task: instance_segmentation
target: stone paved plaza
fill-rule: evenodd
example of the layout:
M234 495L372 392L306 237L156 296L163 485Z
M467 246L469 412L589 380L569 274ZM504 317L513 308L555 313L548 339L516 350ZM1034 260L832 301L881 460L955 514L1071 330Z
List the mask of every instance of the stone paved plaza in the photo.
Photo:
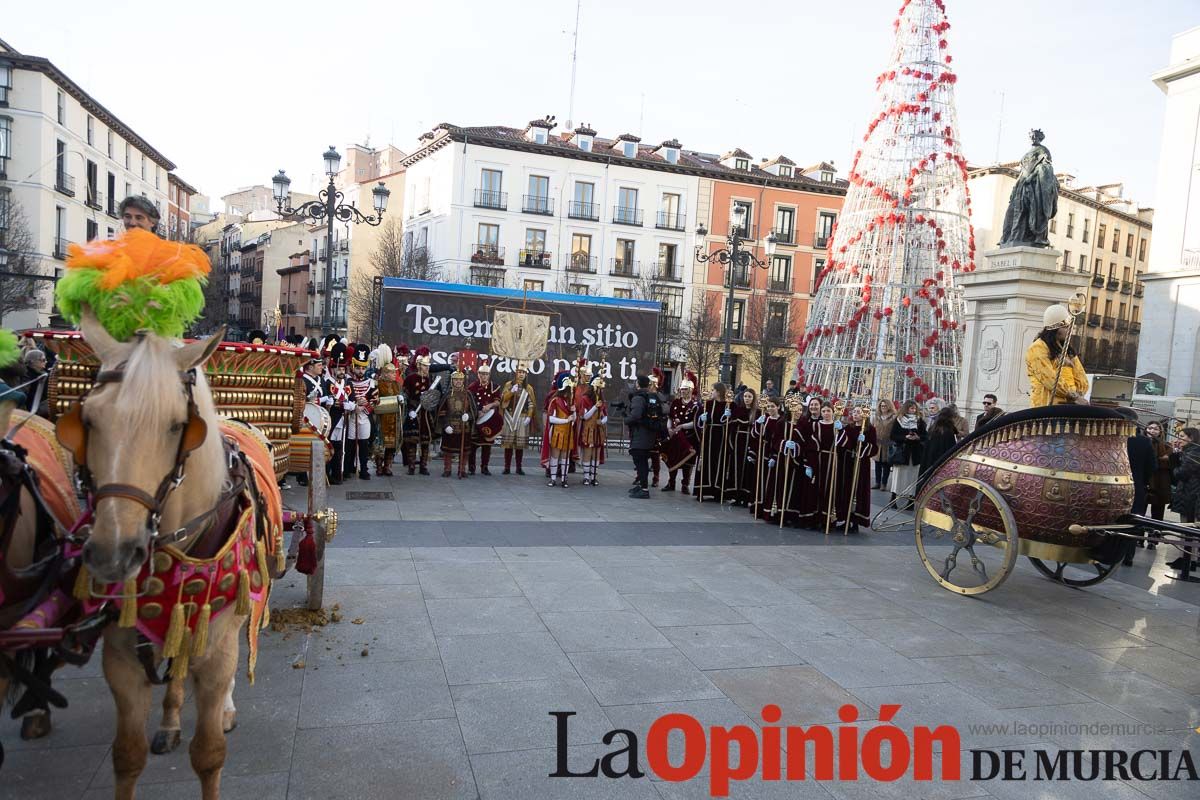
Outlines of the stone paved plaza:
M781 705L784 725L838 724L837 707L852 703L873 721L881 704L900 704L899 726L956 724L967 748L1060 749L1200 749L1200 585L1178 586L1167 580L1161 563L1176 553L1138 551L1136 565L1096 588L1075 590L1052 584L1023 561L1005 585L980 600L951 595L933 583L919 562L910 532L825 536L754 523L745 512L655 492L650 501L626 498L632 465L620 459L603 471L601 488L548 489L538 475L444 480L438 477L347 482L334 494L343 524L327 556L326 607L339 604L343 621L319 629L264 632L255 686L239 675L236 693L240 725L230 736L222 796L236 800L355 798L529 800L545 798L683 799L709 797L707 771L686 785L634 779L554 779L555 729L550 710L572 711L570 759L576 771L615 747L600 744L606 731L626 727L644 738L651 721L668 712L687 712L705 725L757 725L763 704ZM54 714L55 732L43 741L21 742L15 721L0 722L8 759L0 775L2 800L111 797L112 704L95 659L87 668L60 673L71 708ZM1196 798L1196 783L970 782L918 784L906 779L889 785L865 781L734 784L735 798ZM184 716L184 746L169 756L150 756L138 797L182 800L200 795L185 753L192 717L190 702ZM299 604L303 583L290 576L276 588L275 608ZM391 492L380 499L346 499L346 492ZM1086 726L1093 722L1120 726L1116 736ZM1007 729L1011 725L1044 726L1045 735Z

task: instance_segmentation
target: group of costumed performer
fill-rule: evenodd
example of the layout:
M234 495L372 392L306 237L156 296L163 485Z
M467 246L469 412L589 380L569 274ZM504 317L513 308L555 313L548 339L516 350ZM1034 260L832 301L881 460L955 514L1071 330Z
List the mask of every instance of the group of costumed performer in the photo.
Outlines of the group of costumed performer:
M580 357L571 370L562 370L554 376L551 389L544 406L545 418L542 437L541 464L545 471L548 486L569 487L568 474L578 471L583 473L582 485L598 486L599 467L606 462L608 409L604 396L605 380L601 375L594 375L589 360Z
M701 502L714 501L745 507L758 519L783 526L833 532L853 532L869 524L871 511L870 464L880 451L867 407L856 404L835 406L814 398L807 409L799 398L760 397L748 389L736 404L724 384L715 384L709 398L695 407L696 452L699 460L693 493ZM673 404L690 402L691 392L681 386L680 396ZM680 428L672 414L672 428Z

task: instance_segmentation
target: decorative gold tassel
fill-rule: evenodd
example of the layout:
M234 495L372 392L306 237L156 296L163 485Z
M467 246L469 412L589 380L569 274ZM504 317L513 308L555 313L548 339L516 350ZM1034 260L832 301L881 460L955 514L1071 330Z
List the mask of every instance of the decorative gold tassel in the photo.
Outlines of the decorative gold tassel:
M91 577L87 567L81 564L79 567L73 589L73 595L77 600L84 601L91 599Z
M135 626L137 618L137 584L136 579L129 579L124 582L122 602L118 623L119 628L130 628Z
M250 614L250 573L244 566L239 573L235 614L245 616Z
M200 609L198 618L192 643L191 653L196 657L203 657L207 646L209 626L211 614L211 605L206 602Z
M178 601L172 609L170 622L163 646L162 653L164 658L174 658L179 655L186 627L183 604Z
M261 538L256 543L255 547L258 567L262 581L262 585L264 588L268 586L270 581L270 573L268 567L265 543Z
M282 546L277 546L275 557L276 570L275 571L281 574L286 570L286 553Z
M191 633L185 628L179 654L173 658L171 666L170 675L172 680L181 680L187 677L189 667L191 640Z

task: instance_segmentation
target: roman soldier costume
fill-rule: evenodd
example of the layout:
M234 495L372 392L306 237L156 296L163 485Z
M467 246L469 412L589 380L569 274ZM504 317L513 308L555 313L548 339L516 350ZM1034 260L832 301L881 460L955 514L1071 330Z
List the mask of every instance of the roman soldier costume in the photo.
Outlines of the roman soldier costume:
M435 379L430 377L431 358L427 347L421 346L413 357L414 371L405 377L403 384L406 410L402 427L402 457L410 476L419 468L422 475L429 475L428 466L435 425L434 412L437 406L432 409L422 402L424 395L435 387L435 380L440 383L442 376Z
M379 400L376 410L376 435L373 449L376 462L376 475L389 476L393 474L391 468L401 436L401 422L404 410L404 393L402 384L397 380L397 370L390 357L390 347L387 351L388 357L382 363L376 382ZM388 346L380 345L381 350Z
M457 370L450 378L450 389L442 399L437 412L437 425L441 433L441 448L444 461L443 477L450 477L455 456L458 456L458 478L465 478L467 474L466 468L474 432L478 410L473 397L466 387L466 374Z
M678 473L682 472L682 481L679 488L685 494L689 492L689 486L699 444L695 427L698 405L695 395L697 377L689 370L680 384L678 395L671 402L668 413L668 437L661 449L661 456L667 462L668 480L662 491L667 492L675 491Z
M869 423L869 411L855 406L851 413L851 421L844 430L839 446L841 450L841 474L838 481L837 494L837 512L835 522L840 529L849 521L848 531L855 531L861 526L869 526L871 507L870 475L871 461L879 452L874 426Z
M581 468L584 476L582 484L596 486L597 482L598 467L605 462L606 439L608 416L607 405L603 398L604 380L601 376L596 376L580 397L576 406Z
M331 432L331 439L343 442L344 474L352 477L357 463L358 477L364 480L369 480L370 443L372 438L372 415L379 396L375 381L364 376L370 350L366 345L354 345L351 363L352 378L341 383L342 395L341 405L343 413Z
M542 449L542 461L546 464L549 475L548 486L555 486L557 480L562 487L567 487L567 475L569 467L569 459L575 448L574 423L576 416L573 405L574 389L570 373L564 369L555 376L553 384L554 392L547 404Z
M514 451L516 459L516 474L524 475L522 467L523 453L528 444L530 428L535 424L536 397L532 386L527 380L527 368L522 362L516 366L515 379L507 381L501 394L501 409L503 413L503 427L501 437L501 443L504 450L504 474L510 474Z
M478 410L478 417L475 422L473 444L469 457L469 470L474 475L476 464L476 449L480 457L479 463L481 475L491 475L489 469L491 450L504 425L503 413L501 409L501 389L491 382L491 365L485 356L480 356L480 362L476 370L477 378L470 386L468 390L471 394Z

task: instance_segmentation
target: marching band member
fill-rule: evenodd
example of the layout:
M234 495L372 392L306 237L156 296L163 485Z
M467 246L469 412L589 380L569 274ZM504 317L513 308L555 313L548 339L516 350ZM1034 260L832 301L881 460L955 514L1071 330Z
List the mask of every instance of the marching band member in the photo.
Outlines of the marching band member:
M726 472L730 472L727 434L733 411L733 404L729 396L729 389L722 383L715 383L712 388L712 397L704 403L697 418L697 426L701 443L700 458L696 483L693 492L699 500L716 499L721 502L727 489Z
M852 406L849 426L845 428L840 447L842 452L841 459L842 463L838 489L836 524L842 527L849 523L847 531L856 532L860 527L870 525L871 498L870 477L871 460L879 452L874 428L870 423L868 409L856 404Z
M824 402L821 406L821 419L813 428L813 436L817 450L817 467L815 476L818 492L818 507L816 520L818 527L828 532L832 529L836 514L835 501L839 476L838 459L840 444L844 438L843 423L833 406Z
M383 360L376 383L381 407L386 397L397 397L399 401L394 412L377 414L377 443L375 448L376 472L377 476L393 476L391 466L393 462L400 437L401 419L399 415L402 410L403 396L403 386L397 379L397 369L390 359Z
M573 405L574 388L569 371L564 370L556 374L553 383L554 392L547 402L542 448L542 460L546 465L549 473L548 486L556 486L556 479L562 487L567 488L567 474L570 459L575 447L574 435L575 409Z
M534 423L536 404L536 398L533 387L527 380L528 372L524 362L517 362L514 379L507 381L500 396L504 417L501 441L504 452L504 467L503 474L510 474L514 451L516 458L516 474L523 475L522 463L524 451L528 444L530 428Z
M324 394L324 384L323 375L326 367L320 357L314 357L304 363L301 374L301 386L305 394L307 402L319 403Z
M403 441L402 445L403 463L407 466L409 475L413 475L419 465L420 475L429 475L428 467L431 443L433 439L435 421L432 413L422 405L422 396L434 386L434 382L442 380L440 375L436 380L430 377L431 356L423 345L413 357L415 371L407 376L404 381L404 391L407 410L403 424Z
M785 406L789 417L786 436L782 446L783 457L789 461L787 471L788 477L784 503L785 509L784 523L792 527L811 527L815 524L818 505L818 494L815 479L818 449L812 434L812 426L807 417L808 408L796 397Z
M349 386L342 402L343 414L331 432L331 439L343 442L344 464L341 468L344 477L353 477L357 463L358 477L363 480L369 480L370 445L372 436L372 414L378 399L378 391L374 380L365 377L365 370L368 364L369 349L364 343L352 346L350 377L342 386Z
M442 477L450 477L455 455L458 455L458 479L464 479L467 474L467 464L478 411L473 397L466 387L466 374L460 370L455 370L450 379L450 389L442 399L437 412L437 425L441 435L441 450L444 462Z
M758 502L751 509L756 518L774 522L784 510L785 492L781 457L786 422L780 411L780 399L776 396L763 396L764 412L754 421L759 428L759 454L755 455L756 478Z
M580 397L576 409L578 416L578 441L580 449L580 464L584 476L583 485L598 485L597 478L598 466L605 462L606 427L608 421L607 406L603 398L604 380L602 376L596 376Z
M734 408L730 431L731 441L731 467L732 471L733 505L749 508L753 514L756 499L757 463L761 441L761 427L756 421L763 411L756 391L746 386L742 394L741 401Z
M480 453L480 471L482 475L491 475L489 470L491 451L496 439L503 427L503 414L500 409L501 401L500 388L491 382L491 365L486 356L480 356L480 362L476 371L477 378L468 389L474 399L479 415L475 423L473 443L469 457L469 472L474 475L476 464L476 448Z
M319 402L327 408L332 425L330 435L332 450L332 456L327 466L327 479L330 484L337 485L342 483L344 471L345 428L339 427L347 405L354 406L351 401L352 391L346 376L347 357L345 345L335 341L327 349L329 374L324 383L321 397ZM332 434L335 430L339 432L336 437Z
M684 380L680 383L677 397L671 401L668 413L668 438L662 449L662 456L667 461L668 481L661 491L666 492L675 492L677 475L682 471L682 479L678 490L687 495L699 443L695 428L698 403L694 396L697 379L694 372L686 371Z

